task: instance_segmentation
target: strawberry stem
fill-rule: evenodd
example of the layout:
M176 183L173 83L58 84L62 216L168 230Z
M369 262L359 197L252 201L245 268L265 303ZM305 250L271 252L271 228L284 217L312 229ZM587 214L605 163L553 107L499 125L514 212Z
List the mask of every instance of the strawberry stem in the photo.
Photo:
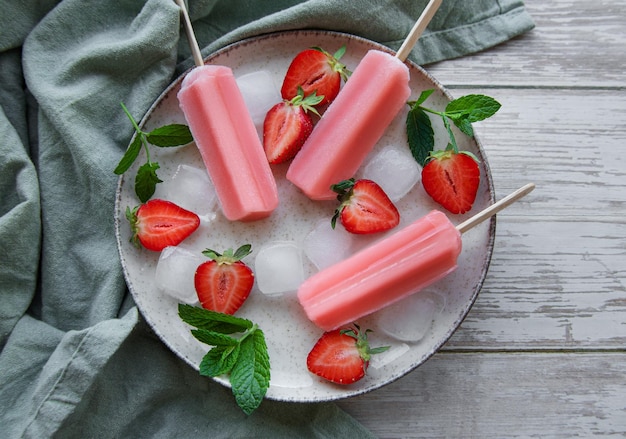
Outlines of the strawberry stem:
M298 86L297 92L296 96L289 101L289 105L296 107L300 106L306 112L310 111L319 116L320 115L315 106L322 102L324 98L323 94L318 96L316 91L314 91L309 95L305 97L304 91L301 86Z
M226 249L222 254L212 249L208 248L201 252L205 256L215 261L219 264L231 264L240 260L251 253L251 244L244 244L235 251L231 248Z
M341 181L341 182L331 185L331 189L338 194L336 199L341 203L336 209L332 218L331 219L331 225L332 229L334 229L343 209L349 202L350 198L352 194L352 189L354 186L356 180L353 178L350 179Z
M371 355L381 353L389 349L391 346L384 346L371 349L368 340L367 334L374 331L367 329L362 332L360 327L355 323L353 323L353 327L340 330L340 334L348 335L356 340L356 346L360 356L365 361L364 368L371 358Z

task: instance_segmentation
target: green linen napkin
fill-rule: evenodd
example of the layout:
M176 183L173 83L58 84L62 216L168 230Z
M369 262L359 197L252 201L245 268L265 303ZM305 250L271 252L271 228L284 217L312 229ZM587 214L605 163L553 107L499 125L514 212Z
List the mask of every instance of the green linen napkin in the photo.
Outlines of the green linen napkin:
M332 403L301 404L266 401L250 417L241 413L228 390L197 373L167 349L145 324L126 289L114 237L113 210L117 178L112 172L128 144L133 130L118 104L123 100L134 115L143 114L172 79L191 65L187 41L181 31L179 11L173 0L102 0L91 2L76 0L6 0L0 19L0 423L3 437L112 437L372 437L366 429ZM274 31L306 28L327 29L353 33L397 49L427 1L395 0L306 0L200 0L189 2L190 13L204 54L246 37ZM446 0L411 55L412 60L424 64L483 50L533 28L533 23L520 0Z

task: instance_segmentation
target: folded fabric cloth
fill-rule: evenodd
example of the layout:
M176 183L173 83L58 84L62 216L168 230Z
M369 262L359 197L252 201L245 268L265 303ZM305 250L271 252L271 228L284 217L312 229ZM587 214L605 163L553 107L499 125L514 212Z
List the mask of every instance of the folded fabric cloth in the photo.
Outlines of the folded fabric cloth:
M318 437L371 437L366 429L332 403L302 404L264 401L259 409L247 417L236 405L229 390L202 376L179 359L152 333L136 308L124 282L115 240L113 214L117 177L112 172L128 144L133 130L118 104L123 101L134 115L143 114L173 78L191 65L187 41L181 31L179 10L173 0L102 0L95 2L74 1L8 0L0 17L0 296L0 423L3 437ZM200 0L190 2L190 13L204 54L246 37L274 31L308 28L335 30L357 34L397 49L427 1L327 0L296 1ZM520 0L446 0L410 56L422 65L482 50L532 29L533 23Z

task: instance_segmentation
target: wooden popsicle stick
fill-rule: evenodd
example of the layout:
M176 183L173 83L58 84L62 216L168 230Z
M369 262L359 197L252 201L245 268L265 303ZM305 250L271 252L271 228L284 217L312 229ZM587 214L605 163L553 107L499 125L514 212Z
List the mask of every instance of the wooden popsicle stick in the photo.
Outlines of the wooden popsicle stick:
M196 66L203 66L204 64L203 58L192 27L191 21L189 17L187 9L185 5L184 0L175 0L179 7L180 7L183 18L183 22L184 26L190 46L193 58Z
M468 230L489 218L498 212L512 204L532 191L535 187L535 183L529 183L497 202L455 227L461 234Z
M431 0L426 7L414 25L396 54L396 58L404 62L414 46L440 6L443 0Z

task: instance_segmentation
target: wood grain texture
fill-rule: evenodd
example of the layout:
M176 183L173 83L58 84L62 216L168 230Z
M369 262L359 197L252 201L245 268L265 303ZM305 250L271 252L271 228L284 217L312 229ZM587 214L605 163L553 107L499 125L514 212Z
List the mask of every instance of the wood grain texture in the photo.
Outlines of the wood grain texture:
M439 353L419 368L400 380L374 392L339 403L342 408L358 419L379 437L390 438L462 438L466 439L529 438L586 438L594 436L605 438L623 438L626 434L626 363L622 354L610 353L531 354L473 353Z
M535 21L536 28L526 34L480 53L428 66L428 70L444 84L452 85L485 84L491 86L499 85L545 87L623 87L626 62L624 51L626 44L626 0L531 0L525 2L526 8Z
M524 3L538 25L533 31L481 53L425 67L456 96L474 93L488 94L502 102L502 109L493 118L475 125L478 136L486 151L498 199L530 181L538 187L526 198L498 214L496 243L489 272L475 305L456 333L433 358L406 376L374 392L338 403L381 438L519 438L626 437L626 157L626 0L528 0Z

